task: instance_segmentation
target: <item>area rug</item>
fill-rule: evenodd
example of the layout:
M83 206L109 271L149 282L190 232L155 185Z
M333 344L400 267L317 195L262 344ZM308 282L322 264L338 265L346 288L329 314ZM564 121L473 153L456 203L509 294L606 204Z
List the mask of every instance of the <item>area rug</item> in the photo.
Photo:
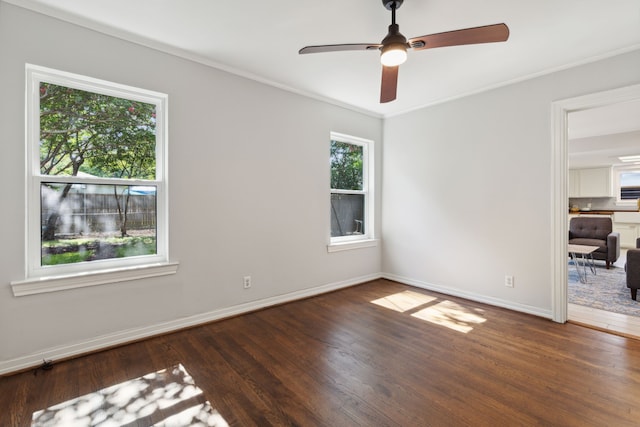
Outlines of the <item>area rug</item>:
M622 314L640 317L640 298L637 302L631 299L630 291L626 284L626 279L625 272L623 268L611 266L611 268L607 270L604 265L596 264L596 276L587 269L587 283L580 283L573 261L569 261L568 270L568 302L574 304L580 305Z

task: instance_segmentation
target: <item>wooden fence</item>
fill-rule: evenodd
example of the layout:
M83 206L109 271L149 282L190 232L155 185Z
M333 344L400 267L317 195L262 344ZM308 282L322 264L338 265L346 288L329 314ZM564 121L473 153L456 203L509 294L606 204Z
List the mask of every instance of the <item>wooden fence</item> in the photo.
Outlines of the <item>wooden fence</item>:
M94 194L70 193L59 207L53 206L47 207L44 199L42 204L43 208L41 216L42 226L45 227L51 215L56 213L60 215L56 228L56 234L75 234L91 232L106 232L119 230L120 222L116 197L112 194ZM150 230L156 228L156 215L157 207L155 195L130 195L127 208L127 230ZM126 197L122 196L118 198L124 215Z

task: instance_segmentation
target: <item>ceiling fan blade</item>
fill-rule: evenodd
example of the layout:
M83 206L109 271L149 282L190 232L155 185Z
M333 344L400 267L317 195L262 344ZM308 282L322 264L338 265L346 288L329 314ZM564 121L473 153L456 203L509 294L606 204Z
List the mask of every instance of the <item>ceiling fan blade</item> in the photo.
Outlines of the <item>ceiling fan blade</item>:
M306 46L299 50L299 54L319 53L326 52L346 51L361 50L375 50L379 49L383 45L377 44L337 44L335 45L328 45Z
M381 93L380 102L384 103L392 101L396 99L397 86L398 72L399 66L383 66L382 73L381 89Z
M408 40L409 45L416 50L428 49L432 48L452 46L483 43L502 42L507 40L509 36L509 29L505 23L477 27L457 30L439 33L412 38Z

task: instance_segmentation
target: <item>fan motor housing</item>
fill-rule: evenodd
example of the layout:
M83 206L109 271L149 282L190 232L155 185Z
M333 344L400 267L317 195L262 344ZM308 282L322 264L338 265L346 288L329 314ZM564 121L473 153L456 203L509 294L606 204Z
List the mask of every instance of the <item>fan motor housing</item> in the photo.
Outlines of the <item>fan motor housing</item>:
M404 35L399 32L399 27L396 23L389 26L389 31L385 38L382 41L383 48L387 46L394 45L402 45L407 46L407 40Z
M385 8L389 10L392 10L392 8L399 9L402 4L404 0L382 0L382 2Z

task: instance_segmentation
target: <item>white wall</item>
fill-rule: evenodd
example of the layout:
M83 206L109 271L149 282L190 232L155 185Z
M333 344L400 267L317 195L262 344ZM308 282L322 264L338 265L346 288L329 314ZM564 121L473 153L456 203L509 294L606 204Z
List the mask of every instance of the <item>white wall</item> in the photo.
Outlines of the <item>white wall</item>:
M328 144L330 130L372 139L381 150L382 120L270 87L198 64L98 33L0 2L0 142L3 153L0 157L1 240L0 251L0 373L39 363L43 357L56 358L179 326L380 276L380 247L327 254L326 246L330 227ZM23 278L25 242L25 137L24 133L25 67L26 62L169 94L170 259L181 263L175 276L14 298L8 283ZM253 286L249 291L242 288L242 276L252 274Z
M553 240L551 233L552 207L552 163L551 106L553 101L640 83L640 50L630 53L555 73L385 120L384 128L383 189L383 270L386 276L417 285L548 317L552 315L552 260L550 256ZM515 288L504 287L504 275L514 275Z

